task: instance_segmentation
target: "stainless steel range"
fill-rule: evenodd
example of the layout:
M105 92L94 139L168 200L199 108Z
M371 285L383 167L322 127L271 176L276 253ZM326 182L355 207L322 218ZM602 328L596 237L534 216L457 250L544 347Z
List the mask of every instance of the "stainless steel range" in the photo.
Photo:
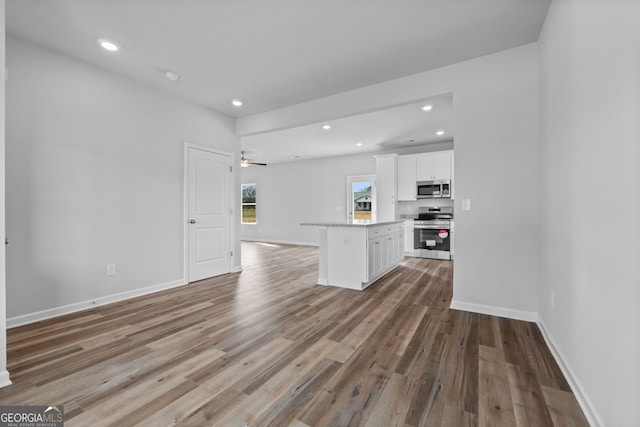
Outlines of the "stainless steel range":
M427 258L442 259L448 260L451 259L451 250L452 230L451 223L453 219L453 207L426 207L420 208L418 219L414 220L414 256Z

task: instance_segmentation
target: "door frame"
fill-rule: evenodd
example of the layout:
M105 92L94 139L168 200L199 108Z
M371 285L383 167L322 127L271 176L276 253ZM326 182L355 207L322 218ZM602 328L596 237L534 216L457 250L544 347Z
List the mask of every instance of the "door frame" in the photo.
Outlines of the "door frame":
M352 186L354 182L371 182L372 186L372 196L373 200L371 213L372 215L372 221L375 221L377 216L377 199L376 178L376 174L368 174L364 175L350 175L346 177L347 196L346 209L345 214L348 221L349 219L349 213L352 208L353 200L353 190ZM353 214L352 217L353 220Z
M189 205L189 150L194 149L229 157L231 168L231 178L229 181L227 191L229 191L229 202L232 211L230 215L229 246L232 253L230 257L229 273L234 271L235 260L238 255L235 249L236 223L235 219L236 207L236 195L233 190L235 186L237 172L235 168L235 153L197 144L185 142L183 154L184 167L183 174L183 280L184 284L189 284L189 213L188 209Z

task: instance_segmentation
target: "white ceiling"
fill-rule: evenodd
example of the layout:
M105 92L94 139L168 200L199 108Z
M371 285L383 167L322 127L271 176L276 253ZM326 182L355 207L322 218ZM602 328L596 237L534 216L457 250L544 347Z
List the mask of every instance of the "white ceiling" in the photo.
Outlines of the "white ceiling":
M258 162L267 164L305 159L354 154L450 141L454 140L453 107L452 94L446 94L405 105L305 126L242 137L242 147L246 152L246 157ZM421 110L424 105L433 106L429 112ZM329 130L322 129L322 125L331 125ZM444 130L443 136L435 133L440 130Z
M6 0L6 23L8 32L52 49L149 84L159 89L201 105L236 117L267 111L420 72L536 41L551 0ZM111 39L122 47L118 53L110 53L98 48L97 38ZM162 70L176 71L181 77L176 83L164 79ZM235 109L228 104L232 98L241 98L245 104L242 109Z
M8 32L59 52L126 76L207 108L237 117L268 111L409 75L532 42L537 40L551 0L6 0L6 24ZM428 100L435 108L427 114L419 109L427 101L330 121L332 129L326 132L319 124L243 137L240 144L253 161L271 163L313 158L352 154L453 140L452 95L448 94ZM110 39L121 47L115 54L99 48L97 38ZM179 73L180 79L174 83L163 76L167 70ZM241 109L231 107L230 100L240 98L245 103ZM440 128L447 132L441 136L434 134Z

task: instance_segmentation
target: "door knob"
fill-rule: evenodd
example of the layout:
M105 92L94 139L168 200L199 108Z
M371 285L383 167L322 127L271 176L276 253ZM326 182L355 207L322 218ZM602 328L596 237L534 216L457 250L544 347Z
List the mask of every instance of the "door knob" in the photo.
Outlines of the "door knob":
M196 220L192 219L188 222L191 224L195 224L196 222Z

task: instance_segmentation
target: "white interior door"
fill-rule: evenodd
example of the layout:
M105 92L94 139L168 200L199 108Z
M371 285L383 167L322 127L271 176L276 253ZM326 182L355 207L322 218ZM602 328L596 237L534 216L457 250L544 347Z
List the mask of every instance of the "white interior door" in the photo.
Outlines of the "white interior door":
M230 241L231 212L229 184L231 179L231 157L193 148L188 148L188 281L191 282L223 274L230 272L231 256Z

